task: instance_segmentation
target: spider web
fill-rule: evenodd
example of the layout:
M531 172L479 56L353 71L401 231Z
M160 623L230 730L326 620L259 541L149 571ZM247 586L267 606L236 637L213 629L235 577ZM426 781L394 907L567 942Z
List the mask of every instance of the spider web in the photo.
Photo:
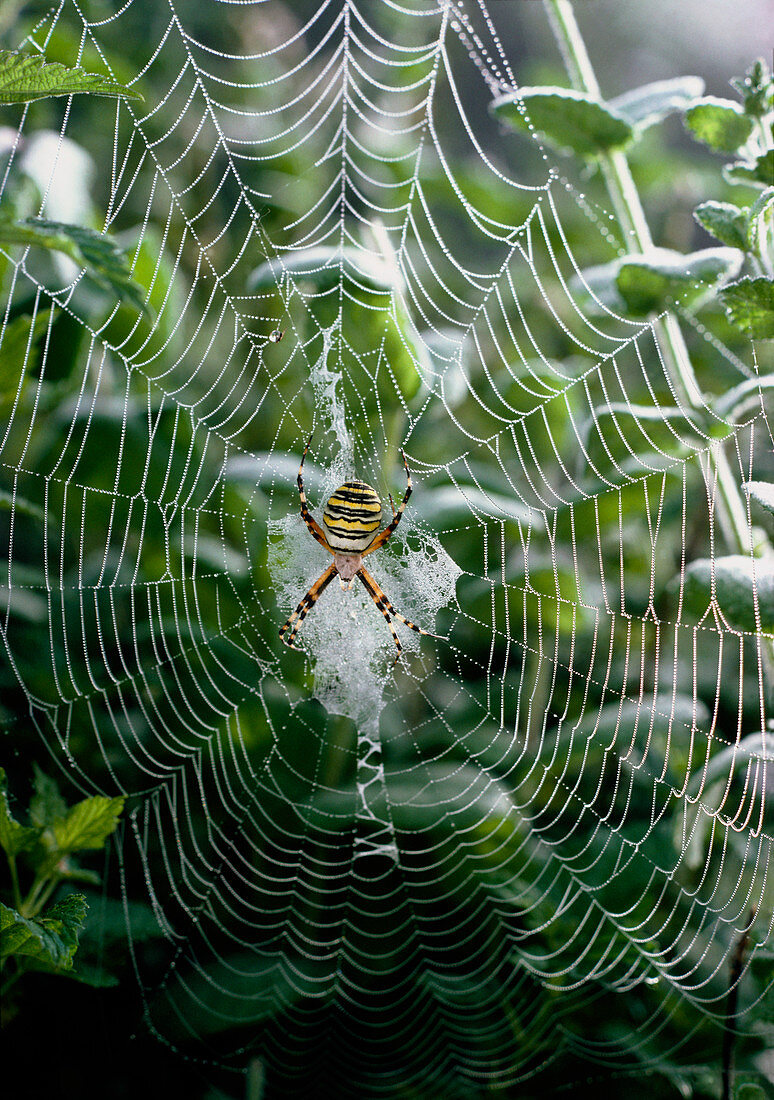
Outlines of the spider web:
M37 179L43 215L81 223L101 209L105 227L133 250L136 278L148 290L149 318L109 301L67 262L9 253L10 303L27 302L39 328L39 365L17 378L2 439L9 561L2 634L15 697L54 758L83 791L131 795L120 857L127 898L144 891L157 919L164 959L132 949L150 1028L189 1056L242 1067L260 1057L268 1095L469 1096L491 1088L536 1089L599 1074L694 1066L718 1056L733 951L753 909L758 917L739 989L771 935L771 822L766 810L766 634L732 627L713 600L693 619L684 609L691 561L729 552L718 505L717 458L724 453L738 481L771 476L771 431L760 399L742 424L708 429L676 390L655 321L631 321L586 294L581 271L625 251L605 209L540 140L505 137L480 106L521 82L498 32L519 5L397 3L210 4L143 0L119 8L61 4L29 36L42 51L75 27L86 67L112 70L128 43L144 105L72 99L46 137L32 108L6 137L5 189ZM397 610L443 639L421 638L396 623L406 655L395 670L391 633L365 593L330 586L299 631L300 656L279 645L277 629L330 560L301 522L295 480L303 445L314 430L304 478L313 514L344 479L359 476L397 502L405 488L398 451L405 449L416 489L396 534L368 565ZM752 346L740 354L687 312L682 318L704 379L726 388L757 373ZM95 207L73 211L67 164L89 151ZM762 995L757 986L740 1004L739 1030ZM74 366L62 377L63 317Z

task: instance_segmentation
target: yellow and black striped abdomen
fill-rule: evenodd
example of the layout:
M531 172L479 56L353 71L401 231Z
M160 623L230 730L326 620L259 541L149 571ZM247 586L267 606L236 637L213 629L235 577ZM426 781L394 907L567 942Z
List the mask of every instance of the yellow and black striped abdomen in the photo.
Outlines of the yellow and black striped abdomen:
M378 495L372 487L362 481L352 481L344 484L331 495L324 509L323 520L327 540L333 550L346 553L358 553L367 548L378 532L381 522L382 507Z

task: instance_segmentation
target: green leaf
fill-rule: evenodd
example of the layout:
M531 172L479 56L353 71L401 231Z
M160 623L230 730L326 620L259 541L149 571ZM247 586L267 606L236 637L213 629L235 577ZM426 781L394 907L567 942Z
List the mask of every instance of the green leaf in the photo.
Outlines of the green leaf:
M77 803L67 812L66 817L53 823L53 834L60 850L70 852L86 849L99 849L103 846L107 838L115 829L125 801L123 796L109 798L102 796L94 796Z
M267 260L252 272L248 280L248 289L252 292L267 290L275 290L285 276L290 275L295 280L311 284L315 291L322 293L338 286L341 279L354 281L360 286L378 293L390 292L395 286L395 274L384 260L373 252L353 247L338 249L321 247L296 251L282 256L281 260Z
M66 897L45 911L44 915L34 920L23 917L19 912L0 903L0 958L11 956L25 956L56 969L71 969L87 909L85 897L77 893Z
M140 310L145 311L144 292L134 281L123 251L119 249L110 236L85 227L50 221L40 218L29 218L18 222L5 216L0 218L0 246L13 245L37 246L66 254L102 288L116 294L121 299L127 298Z
M434 487L423 491L422 512L423 521L438 529L469 523L472 517L495 517L499 520L510 520L530 526L536 523L534 511L512 497L467 484Z
M677 299L683 304L694 301L705 293L706 287L720 280L733 277L740 269L742 260L737 250L717 248L704 250L686 255L662 249L653 250L650 254L625 258L621 261L616 281L617 288L632 315L645 316L652 312L660 311Z
M752 481L744 483L742 487L749 497L754 500L774 515L774 484L768 482L758 481Z
M35 792L30 803L30 817L34 824L42 828L50 826L56 821L64 819L67 814L67 804L62 796L54 779L46 775L38 766L33 764L35 776L34 785Z
M99 885L101 881L100 875L98 873L85 869L70 861L68 857L59 860L56 866L56 873L57 879L65 880L69 882L80 882L91 885Z
M640 131L652 126L677 111L683 111L702 95L705 85L702 78L694 76L685 76L648 84L631 90L608 102L607 107L628 120L633 127Z
M597 407L580 428L585 452L580 459L584 465L587 478L599 478L611 484L622 484L650 472L668 468L678 459L694 453L708 445L710 430L703 426L696 413L687 413L675 407L633 405L621 402Z
M2 335L0 346L0 406L13 404L23 379L36 368L38 360L37 347L50 322L52 310L41 310L36 314L34 323L31 316L24 314L16 318L7 325Z
M130 243L127 257L134 282L142 288L142 295L147 307L141 315L131 304L122 304L117 310L112 304L109 320L101 329L101 338L129 360L141 356L145 362L158 355L165 355L174 359L181 351L182 328L179 321L186 305L182 279L173 258L165 251L163 235L151 223L142 230L122 235Z
M694 209L693 216L700 225L724 244L737 249L747 250L749 246L748 237L748 212L733 204L715 201L706 201Z
M757 594L762 631L774 631L774 558L753 559L742 555L730 555L714 559L698 559L689 565L685 573L683 594L684 610L692 617L700 619L706 612L711 600L713 573L717 608L729 627L743 631L758 632L755 614L755 598ZM710 623L715 623L710 612Z
M749 250L762 257L767 254L769 247L768 241L774 241L774 186L766 189L760 194L749 210L748 215L747 241Z
M712 283L736 276L742 264L742 253L735 249L718 247L685 254L666 249L654 248L645 253L625 256L606 264L585 269L580 276L573 276L570 284L574 292L582 296L592 295L601 306L636 317L644 317L653 312L660 312L678 302L684 305L698 302L712 293Z
M774 281L763 277L751 278L746 277L724 287L719 293L719 298L725 308L731 322L754 339L774 339Z
M9 856L14 856L20 852L32 848L38 839L40 832L39 828L32 828L23 826L14 819L10 811L7 793L7 778L4 769L0 768L0 845Z
M349 247L341 249L320 247L284 254L281 259L263 262L250 276L247 287L253 292L275 291L287 276L303 285L307 316L313 316L319 330L339 322L348 335L348 347L355 354L371 354L379 347L403 400L410 399L419 389L423 373L427 373L427 353L421 340L417 336L405 299L405 289L399 265L390 263L378 249ZM341 284L344 296L339 318L338 288Z
M496 98L490 105L490 111L515 129L529 131L531 126L543 133L548 141L555 147L588 157L626 146L634 138L634 127L622 113L582 92L560 87L526 87Z
M735 770L739 771L740 760L768 756L767 738L759 733L755 733L743 737L732 744L713 752L711 758L694 771L686 791L693 796L719 780L725 781Z
M664 309L675 301L685 305L705 295L708 287L720 280L735 277L741 266L743 256L735 249L716 248L701 250L687 255L664 249L654 249L647 254L625 257L618 262L618 270L615 280L616 287L630 314L641 317Z
M38 505L24 497L0 489L0 511L13 512L17 514L22 514L43 522L46 517L45 510Z
M743 96L745 113L757 117L763 117L774 100L774 89L766 62L762 59L757 59L746 73L743 79L733 79L729 82Z
M68 67L58 62L47 62L44 56L37 54L27 55L0 49L0 104L17 104L49 97L85 93L142 100L142 95L103 75L86 72L78 67Z
M770 1100L771 1093L760 1081L735 1079L733 1089L733 1100Z
M734 184L747 184L753 186L769 187L774 179L774 148L761 154L754 161L739 161L723 167L723 175L728 182Z
M66 972L67 977L82 984L95 988L112 988L120 985L120 980L116 975L112 974L103 967L83 962L79 960L78 967L71 969Z
M766 399L767 394L774 392L774 374L770 374L747 379L718 398L713 405L714 409L718 416L729 421L736 420L743 410L751 407L760 410L762 402Z
M685 123L695 137L717 151L724 152L734 152L744 145L752 133L754 123L752 118L745 114L741 106L734 101L715 97L705 97L702 101L688 108L685 113Z

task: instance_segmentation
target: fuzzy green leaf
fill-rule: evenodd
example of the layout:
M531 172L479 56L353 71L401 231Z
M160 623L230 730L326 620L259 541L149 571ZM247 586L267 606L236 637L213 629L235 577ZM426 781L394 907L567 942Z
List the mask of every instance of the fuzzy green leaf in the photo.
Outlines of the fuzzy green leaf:
M531 125L543 134L553 146L587 157L593 157L610 150L626 146L634 138L634 126L622 113L582 92L560 87L525 87L497 98L490 105L490 112L516 129L528 131Z
M756 117L763 117L774 102L774 88L766 62L759 58L754 63L742 79L732 79L730 82L743 97L745 113Z
M683 595L685 611L693 618L702 618L711 601L713 574L717 608L730 628L757 633L755 610L756 595L760 616L760 628L765 631L774 631L774 559L770 558L754 560L744 555L731 555L714 559L698 559L689 565L685 574ZM715 622L710 611L709 620Z
M631 90L607 103L607 107L625 118L638 130L643 130L661 121L669 115L678 111L683 111L702 95L705 87L703 79L695 76L685 76L648 84Z
M581 276L573 276L570 286L582 297L593 296L601 306L637 317L664 310L677 302L683 305L696 302L712 293L712 284L735 276L741 267L743 256L740 250L717 247L686 254L666 249L654 248L645 253L625 256L605 264L585 269Z
M723 167L723 175L727 181L733 184L745 184L758 187L770 187L774 178L774 148L761 154L753 162L739 161Z
M67 805L54 779L46 775L35 763L34 770L35 774L34 787L35 792L30 803L30 819L37 825L42 828L50 826L57 820L63 820L67 814Z
M745 278L724 287L719 293L719 297L732 323L744 331L754 339L774 339L774 281L763 277L753 278Z
M69 970L72 966L87 909L86 898L82 895L73 893L46 910L42 916L33 920L22 916L19 912L0 903L0 958L11 956L23 956L31 958L47 967Z
M43 508L17 493L13 494L0 489L0 511L14 512L17 514L22 514L40 521L45 520L46 514Z
M50 322L51 310L39 310L33 323L32 317L26 314L17 317L6 326L0 342L0 408L14 401L23 379L38 364L37 347Z
M711 433L701 422L698 414L684 411L675 407L634 405L620 402L597 407L581 426L583 449L581 470L587 478L602 478L607 484L623 484L653 471L669 468L677 460L706 447Z
M365 289L379 293L389 292L395 285L395 275L387 264L377 255L364 249L350 248L339 249L322 247L311 249L302 249L283 256L281 262L274 260L266 261L253 271L248 280L248 289L252 292L275 289L284 276L289 274L296 280L310 284L319 294L339 285L341 279L353 281Z
M747 250L749 246L748 241L748 215L746 211L731 203L714 201L706 201L695 208L693 214L696 221L710 233L724 244L733 248Z
M71 852L86 849L99 849L103 846L107 838L116 828L125 800L122 796L107 798L103 796L94 796L77 803L67 813L66 818L53 822L53 833L60 851Z
M686 255L666 249L655 249L645 255L626 257L619 262L615 285L632 316L643 316L662 310L675 301L687 304L703 296L710 285L735 276L741 267L742 257L736 249L716 248L702 250Z
M747 238L748 248L754 253L761 256L765 255L771 247L769 243L774 241L774 186L765 189L757 198L749 210L748 215Z
M338 289L341 284L349 298L348 319L357 336L356 345L364 349L380 346L405 399L410 399L419 389L427 358L424 346L418 338L404 299L405 288L398 264L391 264L379 251L349 246L344 248L318 247L284 254L281 261L270 260L263 263L249 276L248 287L251 292L274 291L288 275L308 288L307 309L322 329L331 323L332 313L338 310ZM286 337L288 342L279 346L280 354L292 341ZM275 346L267 340L267 349Z
M23 54L0 49L0 104L17 104L49 97L85 93L142 100L140 93L100 74L89 73L78 67L68 67L58 62L47 62L44 56L37 54Z
M768 482L758 481L751 481L743 484L743 488L750 498L754 500L768 511L774 514L774 484Z
M31 848L37 840L40 832L38 828L25 827L15 820L11 813L7 793L7 778L4 769L0 768L0 845L9 856L14 856L23 850Z
M759 413L762 403L774 395L774 373L747 379L716 399L713 404L714 409L718 416L730 421L737 420L744 411L751 409Z
M734 152L746 143L752 132L754 124L752 117L745 114L741 106L734 101L715 97L707 97L698 103L688 108L685 114L686 125L697 139L719 152Z
M112 988L120 985L120 980L116 975L112 974L103 967L85 963L79 958L78 967L67 971L66 976L75 981L94 988Z
M49 221L41 218L29 218L18 222L6 217L0 217L0 247L11 245L37 246L66 254L92 278L102 288L115 294L121 299L128 299L140 310L145 311L144 292L134 281L124 253L109 236L85 227Z
M151 224L143 228L141 239L133 241L126 256L136 284L142 287L143 299L148 303L144 314L139 316L131 304L124 303L116 310L111 303L109 320L101 329L101 337L107 344L120 349L121 355L130 360L139 356L145 360L161 354L175 358L182 350L180 319L185 307L185 299L174 259L165 251L163 235Z
M735 1079L733 1089L733 1100L770 1100L771 1092L758 1080L753 1080Z
M461 484L457 486L440 486L426 490L424 498L423 519L436 529L469 522L472 516L497 516L498 520L511 520L517 523L534 523L534 515L530 509L512 497L486 490L470 484Z

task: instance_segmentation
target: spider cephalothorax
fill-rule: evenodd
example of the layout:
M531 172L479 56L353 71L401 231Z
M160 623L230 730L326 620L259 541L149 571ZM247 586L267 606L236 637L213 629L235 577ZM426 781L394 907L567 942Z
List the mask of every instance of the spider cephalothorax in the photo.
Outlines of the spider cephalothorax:
M347 481L332 494L325 505L322 528L313 518L308 507L303 484L303 465L311 440L311 435L303 453L297 479L302 517L312 535L333 557L333 562L311 587L292 614L279 630L280 637L291 648L302 621L336 574L344 590L350 589L356 576L387 621L400 656L402 647L392 621L394 617L420 634L436 637L413 623L396 610L372 576L363 566L363 558L386 543L398 525L412 491L412 482L406 458L402 453L407 479L407 487L403 500L388 526L379 532L382 514L381 502L375 490L363 481Z

